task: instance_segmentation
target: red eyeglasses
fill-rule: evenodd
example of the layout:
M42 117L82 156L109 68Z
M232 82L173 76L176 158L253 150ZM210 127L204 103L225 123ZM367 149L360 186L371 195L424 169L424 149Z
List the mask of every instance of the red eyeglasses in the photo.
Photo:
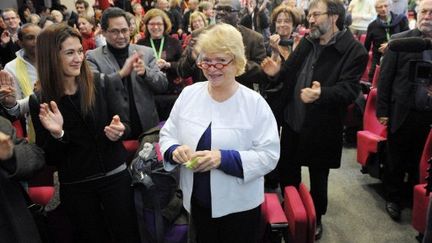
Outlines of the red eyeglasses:
M230 61L223 63L219 62L215 63L203 62L205 61L199 62L198 61L197 66L202 69L205 70L209 69L210 67L214 67L216 69L220 70L227 66L231 63L232 63L233 59L230 60Z

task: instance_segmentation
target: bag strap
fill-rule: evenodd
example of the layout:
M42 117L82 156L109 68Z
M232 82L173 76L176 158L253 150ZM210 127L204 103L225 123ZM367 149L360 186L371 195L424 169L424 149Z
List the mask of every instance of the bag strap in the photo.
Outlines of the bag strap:
M145 222L144 210L143 199L143 194L139 187L134 187L134 198L138 224L139 232L141 240L141 243L153 242L153 238L149 232L148 231Z
M140 235L142 243L151 242L164 243L164 223L159 201L158 197L156 195L155 186L150 190L151 199L154 207L154 223L156 236L156 240L147 229L145 217L145 208L143 203L144 197L144 186L134 186L134 196L135 206L137 213L137 218L139 230Z

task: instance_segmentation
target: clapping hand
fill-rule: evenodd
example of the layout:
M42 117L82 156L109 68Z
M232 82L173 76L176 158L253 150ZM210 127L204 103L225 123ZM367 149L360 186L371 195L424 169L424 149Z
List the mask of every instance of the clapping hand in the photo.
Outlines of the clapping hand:
M301 90L301 95L300 93L301 99L304 103L311 103L318 99L320 97L321 89L320 83L317 81L313 81L312 83L312 87L310 88L305 88Z
M56 102L52 101L49 104L45 103L40 104L39 118L44 128L48 130L54 138L59 138L62 136L63 126L63 118L61 113L57 106Z
M273 52L279 53L279 43L281 39L280 35L278 34L274 34L269 37L269 44Z
M119 72L121 79L130 75L132 71L136 71L138 75L144 75L146 70L145 67L144 63L141 58L140 54L139 54L136 52L135 52L128 58L127 58L123 66Z
M142 59L141 60L141 56L137 54L137 57L133 63L133 70L137 72L138 75L142 76L144 75L146 71L146 67Z
M0 37L1 43L3 46L10 42L11 40L11 36L9 32L10 31L4 30L1 35Z
M0 132L0 160L6 160L11 158L13 154L13 151L14 145L10 137L11 136L9 136L2 132Z
M261 66L262 70L269 76L275 76L278 72L279 74L281 63L279 59L279 61L269 57L267 57L262 61Z
M112 142L119 140L123 135L125 130L125 126L123 124L120 120L120 118L118 115L114 115L111 122L109 126L105 126L104 130L105 134L109 140L114 141Z
M7 72L8 71L2 70L0 72L0 101L2 105L8 108L9 108L13 107L16 103L16 90L14 87L14 81L12 75Z
M158 59L157 62L156 62L160 70L161 68L161 70L164 69L169 68L171 66L170 63L163 59Z

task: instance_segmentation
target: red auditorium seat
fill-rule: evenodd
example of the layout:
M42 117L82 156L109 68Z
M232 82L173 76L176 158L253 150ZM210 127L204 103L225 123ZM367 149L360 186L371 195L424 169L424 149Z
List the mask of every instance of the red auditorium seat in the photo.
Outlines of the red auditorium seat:
M310 193L308 188L302 183L301 183L298 191L305 208L307 216L307 237L305 243L313 243L315 240L316 220L316 213L313 200Z
M46 206L53 196L55 191L55 188L52 186L37 186L35 187L30 187L28 188L28 192L29 196L33 203L36 203L41 205Z
M360 81L367 82L369 82L369 71L372 64L372 57L373 55L371 50L368 54L368 62L363 74L361 78L360 77Z
M261 210L264 222L265 227L267 230L269 225L272 235L266 234L271 232L265 232L264 235L263 243L272 242L269 238L273 237L273 234L277 234L279 239L288 226L288 222L284 212L280 203L278 195L275 193L265 193L264 200L263 204L261 206Z
M285 214L287 218L288 222L288 238L285 242L296 243L303 243L307 242L307 234L308 222L307 213L300 196L297 190L294 186L287 186L284 190L285 194L284 207Z
M425 179L427 175L428 161L432 156L432 129L431 129L423 151L419 166L419 184L414 187L413 198L412 223L413 228L419 232L423 234L425 230L426 224L426 217L427 209L430 198L429 196L426 196L426 188L425 190L426 183Z
M28 181L28 193L30 198L33 202L44 206L50 201L54 194L55 189L54 187L53 174L56 168L52 166L45 166L44 169L35 175L32 179Z
M20 120L17 120L12 123L12 124L16 131L16 137L19 138L23 138L24 136L24 130L23 128Z
M362 34L361 36L360 34L359 42L363 44L365 43L366 38L366 34Z
M140 144L141 143L137 140L126 140L122 142L124 143L123 144L127 151L131 153L135 153L138 148Z
M375 69L373 78L372 82L371 86L372 84L371 88L377 88L378 83L380 75L380 66L378 65L377 64Z
M368 172L372 177L380 178L381 176L380 170L382 162L382 158L384 153L384 146L386 139L387 134L386 127L380 124L376 116L376 103L377 89L373 88L370 92L367 99L363 120L363 131L359 131L357 134L357 161L361 164L363 169L362 172Z

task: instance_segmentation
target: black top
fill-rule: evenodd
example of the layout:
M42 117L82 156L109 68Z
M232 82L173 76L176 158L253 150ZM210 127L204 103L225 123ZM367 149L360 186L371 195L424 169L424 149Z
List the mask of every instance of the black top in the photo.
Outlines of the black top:
M408 25L408 21L405 15L397 15L391 12L390 13L391 17L391 21L387 24L377 17L374 21L369 24L365 41L365 48L369 51L373 44L372 50L374 58L379 58L383 55L378 50L381 44L385 43L389 41L387 38L394 34L399 33L405 31L409 29Z
M64 135L61 141L55 139L42 125L39 119L40 96L32 95L29 102L31 115L36 133L36 143L46 152L46 160L48 164L57 165L59 173L59 178L62 183L70 183L99 177L116 168L125 163L127 154L121 140L129 135L130 130L129 125L129 120L127 116L127 104L122 101L121 91L122 85L121 80L109 80L105 75L105 80L101 80L97 74L95 74L95 86L96 92L95 103L91 112L84 116L80 111L80 91L73 95L65 95L57 103L59 109L62 114L64 122L63 127ZM125 125L126 129L123 136L116 142L111 141L105 136L104 127L109 125L114 115L119 115L121 122Z
M177 83L179 77L177 73L177 63L180 58L182 53L182 49L180 41L174 38L168 36L164 36L164 44L161 55L161 58L170 63L172 67L164 69L160 69L167 75L168 83L169 81L167 93L170 94L176 94L180 93L185 84L181 83ZM142 39L137 42L138 45L143 45L152 48L151 42L149 37ZM157 54L161 44L161 39L153 39L153 41Z

